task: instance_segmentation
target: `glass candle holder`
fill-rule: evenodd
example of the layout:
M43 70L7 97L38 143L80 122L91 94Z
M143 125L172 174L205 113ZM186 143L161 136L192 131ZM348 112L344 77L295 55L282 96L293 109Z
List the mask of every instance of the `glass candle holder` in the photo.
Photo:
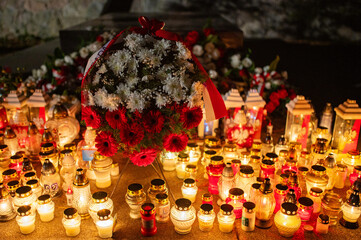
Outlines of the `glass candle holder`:
M59 156L53 143L49 142L50 143L45 143L41 146L41 150L39 154L39 158L41 162L42 166L47 158L49 161L53 164L56 169L58 169L59 161Z
M287 142L284 136L285 135L281 135L279 139L278 140L277 144L275 146L275 154L280 155L280 151L283 150L288 150L288 147Z
M254 231L255 227L255 218L256 220L255 213L255 204L252 202L246 202L243 204L242 217L241 226L242 230L247 232L252 231Z
M317 219L316 228L316 233L321 234L326 234L328 233L329 225L329 216L324 214L320 214Z
M18 217L17 215L16 220L20 228L20 232L25 235L28 234L32 233L35 229L35 214L31 207L32 206L26 205L22 206L20 206L17 210Z
M0 183L0 222L4 222L9 221L15 217L16 215L16 213L13 207L12 201L12 197L10 195L7 191L3 184L4 183Z
M70 237L74 237L78 235L79 235L80 231L81 218L79 214L78 213L77 209L73 208L68 208L64 210L64 214L63 216L62 223L65 229L66 235Z
M260 174L261 157L255 155L251 155L249 164L252 168L254 171L254 176L258 177Z
M239 158L237 150L237 145L235 144L227 143L223 148L223 152L224 162L227 163L234 159L238 159Z
M10 161L9 168L11 169L15 169L20 177L21 174L22 172L23 157L19 155L14 155L10 157Z
M282 167L286 161L288 158L289 160L288 154L288 150L281 150L278 155L279 157L278 156L278 161L276 165L277 165L276 168L277 168L276 172L279 173L279 171L277 171L281 169L281 174L282 172Z
M236 184L235 186L243 190L245 199L249 200L250 190L252 185L255 181L254 172L252 168L251 167L249 168L241 168L236 177Z
M174 224L175 230L178 234L188 234L191 230L193 224L196 218L196 212L189 199L181 198L176 200L175 204L176 205L172 207L170 217L173 224Z
M216 151L217 154L221 154L222 148L220 139L213 137L208 137L210 138L206 138L204 142L204 151L212 150Z
M7 187L7 183L14 180L20 180L19 176L18 175L16 170L14 169L8 169L6 170L2 173L2 175L3 183L5 187Z
M292 172L288 179L288 183L287 185L289 189L293 189L296 195L296 197L298 200L301 196L302 191L299 185L298 180L298 175L297 177L296 173Z
M112 177L116 177L119 176L120 172L119 174L119 164L117 163L113 163L111 167L111 171L110 173Z
M22 168L22 172L21 179L24 175L25 174L29 172L35 172L35 171L30 160L28 158L24 157L23 162Z
M213 198L211 194L209 193L204 193L202 196L202 204L208 204L213 205Z
M352 173L353 171L354 166L361 165L360 152L357 150L351 150L353 151L348 151L347 156L343 158L342 159L342 163L346 165L347 165L348 169L348 173Z
M27 133L27 137L25 139L25 146L27 151L29 155L29 158L33 160L31 161L39 161L39 156L41 145L41 141L42 135L40 134L38 129L34 122L30 121L29 124Z
M15 197L15 193L17 189L21 186L20 182L17 180L13 180L7 183L7 190L9 194L11 197Z
M13 199L13 203L15 210L22 206L27 205L31 206L33 212L36 208L35 203L37 198L33 193L31 187L27 186L22 186L18 188L15 193L15 197Z
M221 156L213 156L212 158L211 156L211 161L209 165L207 167L207 171L209 183L208 189L209 193L216 195L219 194L218 187L218 183L219 179L221 176L225 165L223 161L223 157Z
M181 189L183 197L183 198L188 199L192 202L191 203L195 202L196 196L198 189L198 188L196 185L196 184L195 180L191 178L188 178L184 180L183 185Z
M233 159L232 161L231 159L231 164L233 171L233 175L236 176L236 175L239 171L240 170L241 162L239 159Z
M155 216L155 206L151 203L144 203L141 207L140 213L141 213L142 222L141 231L142 235L147 237L155 235L157 231Z
M306 180L307 192L309 192L312 187L317 187L325 191L325 189L328 183L329 178L326 173L326 168L322 166L318 165L314 165L310 168L312 169L306 174Z
M53 197L56 197L61 196L62 192L61 185L61 179L60 175L56 170L55 166L51 163L49 159L45 159L44 163L42 167L41 172L40 183L44 190L44 193L50 194L52 198Z
M5 128L4 139L4 144L7 145L12 156L16 154L16 152L20 151L20 148L16 133L15 132L10 126L8 126Z
M242 217L242 213L243 203L247 201L244 198L244 192L242 189L238 188L231 188L229 191L229 196L226 200L226 203L232 205L233 207L233 211L237 219Z
M95 223L98 219L98 215L97 217L98 210L99 211L103 209L107 209L111 212L109 213L112 214L114 208L113 201L109 198L107 193L103 191L99 191L94 193L93 192L92 199L89 204L89 213Z
M261 186L261 184L259 183L254 183L251 185L249 197L249 201L254 202L255 202L256 198L256 196Z
M86 177L85 173L83 169L79 168L76 172L76 175L73 182L73 205L77 210L82 219L86 219L89 218L89 205L92 196L90 190L90 186L89 181Z
M311 188L310 191L307 196L308 197L314 202L313 209L313 213L319 213L321 210L321 196L323 192L322 189L318 188Z
M9 167L11 154L10 153L9 149L7 145L2 144L1 146L0 144L0 166L1 172Z
M188 153L190 160L189 162L192 163L197 164L201 156L201 152L199 147L200 146L195 143L188 143L186 148L186 152Z
M30 180L37 179L36 172L32 171L31 171L29 172L28 172L23 175L21 180L23 181L21 182L26 184L26 182Z
M27 186L30 186L34 195L36 196L36 198L40 196L42 194L43 190L42 186L39 184L39 180L37 179L32 179L28 181L24 184Z
M340 224L346 228L351 229L355 229L359 228L358 220L361 214L361 207L360 202L359 191L355 189L348 199L346 203L344 203L341 209L342 209L343 215L342 219L340 220Z
M312 160L310 152L306 151L302 151L299 159L297 164L298 164L299 167L305 167L310 168L312 166L313 158Z
M159 222L163 223L168 221L169 220L170 208L170 203L168 197L169 196L165 193L160 193L156 195L155 203L156 211L156 221Z
M146 199L146 195L144 191L143 192L143 187L142 185L137 183L133 183L128 186L127 193L125 196L125 199L130 208L130 217L134 219L137 219L141 217L140 214L140 208L143 203L145 203Z
M111 216L111 211L108 209L102 209L97 212L97 218L96 225L98 232L99 237L102 238L111 238L113 234L114 220Z
M37 210L38 213L42 222L49 222L53 220L54 219L54 215L55 205L50 196L51 195L46 194L38 197L36 202Z
M67 191L68 187L72 188L72 183L76 173L76 163L74 158L73 158L71 150L63 150L62 152L63 154L62 161L62 167L60 171L60 174L63 180L62 187L63 191Z
M285 173L286 170L289 170L296 173L298 172L297 161L292 159L287 159L284 163L282 167L282 173Z
M256 195L255 201L256 207L256 226L260 228L268 228L272 226L272 221L270 221L270 219L273 214L275 207L276 204L275 199L271 185L270 179L266 178L261 186L259 191Z
M94 171L96 178L96 187L99 188L107 188L111 186L111 177L110 172L113 161L110 157L103 156L98 153L99 152L94 152L94 157L92 161L92 167Z
M260 177L265 178L267 178L274 179L275 169L275 164L272 160L266 159L267 160L262 160L260 175Z
M208 179L207 168L211 161L211 157L216 156L217 152L213 150L207 150L209 151L205 151L202 158L201 162L204 167L204 178L207 179Z
M202 231L207 232L212 230L214 221L216 216L213 209L213 206L209 204L202 204L199 211L198 212L197 217L198 215L199 229Z
M272 135L269 133L267 133L263 143L262 142L262 147L261 152L262 156L264 156L268 153L272 153L274 148Z
M281 207L281 210L277 212L274 218L274 221L280 235L284 237L292 237L296 231L300 228L301 224L301 220L300 218L297 214L297 209L298 209L296 205L291 203L283 203Z
M298 173L299 187L301 188L301 192L306 194L307 192L306 180L306 176L309 170L307 167L301 166L302 167L298 167Z
M345 182L347 177L347 166L344 164L337 164L337 170L335 180L336 178L334 187L339 189L343 189L344 187ZM351 185L352 187L352 184Z
M148 196L151 202L154 204L156 203L156 195L160 193L163 193L168 194L168 189L167 189L165 181L162 179L154 179L152 180L151 181L151 185L149 189L148 190Z
M235 179L233 174L233 170L231 166L231 163L228 162L223 170L222 175L219 180L218 182L218 186L219 194L220 198L218 204L221 205L223 200L224 201L225 201L229 194L229 190L235 186Z
M178 154L178 157L176 165L176 169L177 177L180 179L184 179L185 175L185 170L187 165L188 165L190 158L189 160L189 155L185 153L182 152Z
M323 213L329 216L330 220L330 225L336 225L337 223L338 216L341 210L342 204L342 199L338 194L331 191L327 191L323 196L321 204Z
M298 199L298 205L297 203L298 209L298 214L302 221L309 221L313 212L313 203L312 199L311 199L307 197L302 197Z
M276 213L281 209L281 205L284 201L285 197L287 193L288 189L287 185L279 184L277 184L274 193L274 195L276 203L274 213Z
M289 189L284 199L284 202L289 202L295 204L297 204L297 198L295 193L293 189Z
M349 175L349 179L351 186L352 186L355 181L359 178L361 178L361 165L358 165L354 167L353 172Z
M322 161L323 165L326 169L326 173L329 178L328 183L326 187L326 190L330 190L334 187L336 178L336 170L337 172L336 160L333 154L334 153L329 153L329 155Z
M224 204L222 205L221 205L219 213L218 212L217 217L219 224L219 228L221 232L225 233L229 233L233 231L234 224L236 217L234 213L233 212L233 206L229 204Z
M197 177L197 171L198 169L196 165L192 164L187 164L185 170L184 178L191 178L196 179Z

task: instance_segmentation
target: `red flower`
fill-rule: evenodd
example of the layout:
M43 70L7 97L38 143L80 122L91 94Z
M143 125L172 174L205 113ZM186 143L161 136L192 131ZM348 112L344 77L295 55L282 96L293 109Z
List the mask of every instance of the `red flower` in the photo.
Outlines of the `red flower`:
M272 113L276 108L278 105L277 106L272 102L270 102L266 104L265 109L266 109L268 113Z
M130 156L130 160L132 161L134 165L139 166L144 166L144 167L149 165L153 162L159 152L152 148L142 148L140 152L138 152L134 151Z
M185 38L184 43L187 47L188 48L189 48L193 47L194 43L195 45L199 38L199 33L196 31L190 31L192 32L188 32L187 36Z
M149 111L144 117L144 127L148 133L160 133L163 127L165 118L164 117L161 113L160 111Z
M104 40L104 38L100 35L99 35L96 37L96 41L102 43Z
M280 97L280 96L277 92L273 92L271 93L269 98L271 102L278 102Z
M180 121L183 123L183 127L187 129L191 129L198 126L201 121L203 117L203 113L201 108L197 107L189 108L188 107L184 107L180 115Z
M179 152L185 149L188 141L188 137L185 133L179 134L177 134L171 133L164 138L163 142L163 146L165 149L166 150L172 152Z
M117 142L111 134L110 132L101 132L101 133L97 135L95 140L96 144L97 151L102 155L107 156L113 156L118 150L117 146L118 146Z
M118 110L112 111L108 111L105 116L106 120L110 126L111 127L114 129L121 129L123 125L126 125L127 123L127 119L126 114L125 116L126 110L123 108L119 108Z
M246 78L248 76L247 71L247 70L243 68L243 70L242 68L239 72L239 76L242 78Z
M283 99L287 97L288 95L287 90L285 89L279 89L281 90L277 90L279 91L277 92L280 98Z
M91 127L96 129L100 127L101 125L102 120L100 116L95 110L90 107L83 107L82 110L82 118L85 122L87 126Z
M121 129L120 130L119 135L123 143L131 147L136 145L140 143L144 137L144 132L140 125L136 123L133 123L129 125L123 125Z
M212 28L206 28L204 29L203 30L203 31L206 37L210 35L211 34L215 34L215 30Z

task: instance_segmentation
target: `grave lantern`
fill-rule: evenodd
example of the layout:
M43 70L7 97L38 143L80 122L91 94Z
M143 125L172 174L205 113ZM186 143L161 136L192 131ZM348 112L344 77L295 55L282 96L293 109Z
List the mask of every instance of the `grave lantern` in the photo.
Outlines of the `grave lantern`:
M263 110L265 103L263 99L255 89L251 89L248 93L247 98L245 104L247 108L247 117L249 117L250 122L252 125L254 129L254 139L260 139L261 135L262 122L263 116Z
M29 108L30 117L29 119L35 123L41 134L42 132L43 134L44 124L45 124L47 120L47 116L46 112L48 111L49 101L50 100L49 96L39 89L36 89L33 95L28 99L27 103L30 109Z

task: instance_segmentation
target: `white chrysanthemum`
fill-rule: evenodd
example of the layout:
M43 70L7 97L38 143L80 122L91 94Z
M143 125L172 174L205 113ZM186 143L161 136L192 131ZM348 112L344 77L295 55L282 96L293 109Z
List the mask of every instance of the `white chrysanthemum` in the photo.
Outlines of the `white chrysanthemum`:
M188 74L185 74L185 72L182 72L179 77L180 85L187 90L191 87L192 81L192 80Z
M162 59L162 57L158 55L154 55L150 58L150 62L149 65L153 66L151 67L156 67L160 66Z
M86 47L82 47L79 51L80 56L81 58L85 58L89 55L89 51Z
M168 102L168 101L167 97L162 95L158 93L156 96L156 99L155 97L157 107L160 108L164 107Z
M141 80L144 82L148 82L152 80L153 80L154 77L151 75L146 75L144 76L143 76Z
M128 109L132 112L136 111L137 110L141 113L145 106L145 100L141 95L139 92L135 91L130 94L127 100L127 109Z
M193 73L195 72L195 69L193 64L187 61L186 60L185 66L186 64L186 68L189 69L187 70Z
M139 48L141 45L143 40L143 36L139 34L133 33L132 34L128 34L125 38L125 46L129 48L131 51L136 52Z
M128 63L132 58L131 52L129 50L125 49L124 49L116 52L110 56L107 62L108 65L111 69L116 75L121 76L123 75L123 72Z
M56 59L54 63L56 67L60 67L60 66L64 65L64 60L62 59Z
M100 89L96 92L95 91L94 97L94 101L97 106L103 107L105 102L107 101L108 94L105 88L104 87Z
M165 84L163 87L163 90L170 95L173 95L173 93L179 90L181 90L181 87L178 79L170 76L171 77L167 77Z
M76 59L78 55L78 53L76 52L72 52L70 55L70 56L72 59Z
M107 70L106 66L104 65L106 64L102 64L97 73L102 74L106 72Z
M246 68L248 68L252 66L252 60L249 58L247 57L242 60L242 65Z
M191 54L189 50L180 42L177 41L176 44L177 51L179 52L178 54L179 58L184 59L184 60L187 59L191 59Z
M147 100L150 101L148 100L152 99L153 91L150 89L144 89L141 93L142 97Z
M140 61L144 63L145 64L149 63L153 57L154 53L153 50L148 49L144 48L140 50L137 54L138 57Z
M152 36L147 34L147 35L144 36L144 38L146 42L147 43L151 43L153 44L158 41Z
M100 74L98 73L99 71L95 74L95 76L92 82L95 86L96 85L99 83L100 79Z
M139 82L139 78L137 76L131 75L133 76L130 76L126 78L126 82L129 87L130 88L132 88Z
M195 56L199 57L203 55L204 51L202 46L200 45L194 45L192 51Z
M138 71L138 66L139 68L138 61L134 58L132 58L128 63L128 74L131 74L136 75Z
M216 79L218 77L218 73L214 70L210 69L212 70L209 70L208 74L211 79Z
M130 93L130 89L129 88L126 84L122 83L117 87L116 94L121 98L119 99L123 102L125 102L128 97Z
M110 111L116 111L114 110L118 109L119 105L121 101L119 96L115 94L109 94L108 93L107 98L105 102L103 102L103 106L101 107L108 109Z
M181 89L178 89L178 91L174 91L172 95L173 100L178 103L179 102L183 100L185 100L186 96L185 91Z
M169 40L163 39L161 40L159 40L154 43L154 50L157 55L161 55L165 56L167 55L167 51L170 49L171 43Z
M232 55L230 59L230 63L233 68L239 68L241 64L241 55L239 54L234 54L236 55Z
M68 65L73 65L74 63L73 59L69 56L67 54L64 58L65 63Z
M167 77L167 73L161 69L156 73L156 77L161 81L164 81Z

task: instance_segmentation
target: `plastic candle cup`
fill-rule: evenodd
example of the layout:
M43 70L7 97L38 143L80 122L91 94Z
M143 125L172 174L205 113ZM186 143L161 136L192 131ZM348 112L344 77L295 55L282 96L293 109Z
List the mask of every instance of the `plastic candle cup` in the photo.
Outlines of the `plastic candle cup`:
M274 179L275 169L275 165L274 161L273 161L269 159L264 159L266 160L262 160L261 168L260 177L265 178L269 178Z
M356 165L358 166L355 166L352 173L350 173L349 178L351 186L352 186L355 181L359 178L361 178L361 165Z
M156 195L155 205L156 209L156 215L155 217L157 222L159 222L163 223L168 221L169 220L170 208L170 203L168 197L169 196L165 193L160 193Z
M21 185L19 181L17 180L11 180L13 181L9 181L7 184L7 188L8 192L12 198L13 197L15 196L16 189L18 189Z
M195 202L196 196L198 189L198 188L196 185L195 180L191 178L188 178L184 180L182 188L181 187L183 198L189 199L192 203Z
M242 165L244 166L241 166L240 170L236 176L235 183L236 183L235 186L243 190L245 199L249 199L251 185L255 182L254 171L251 166L246 165Z
M38 197L37 202L37 211L39 215L42 222L49 222L53 220L54 219L54 215L55 205L53 201L51 199L50 195L46 194Z
M144 191L143 192L143 187L142 185L137 183L133 183L128 186L127 193L125 197L125 199L130 208L130 217L134 219L137 219L141 217L140 212L141 205L146 202L146 195Z
M177 176L179 179L184 179L185 177L185 171L187 164L188 166L189 160L189 155L181 152L181 153L178 154L178 158L176 166L176 170Z
M21 186L23 187L19 187L15 192L15 196L13 199L13 203L14 207L16 210L20 207L26 205L32 206L31 207L33 212L34 211L35 213L35 205L36 197L33 193L31 187L27 186Z
M204 152L201 162L204 167L204 175L203 175L205 179L208 179L207 170L208 164L209 166L211 159L210 161L211 157L216 156L217 152L213 150L207 150L209 151L204 151Z
M178 153L174 152L163 151L160 158L163 165L163 170L166 171L171 171L175 170L177 161L177 157Z
M42 193L43 189L39 183L39 180L37 179L30 179L32 180L28 180L25 184L26 186L30 186L32 188L33 194L37 197L39 197Z
M237 147L235 144L228 143L223 147L223 151L224 161L226 163L231 162L232 159L236 159L238 158Z
M176 205L172 207L170 217L173 224L174 224L175 230L178 234L188 234L191 230L193 224L196 218L196 212L189 199L181 198L176 200L175 204Z
M244 198L244 192L242 189L238 188L231 188L229 191L229 196L226 200L226 203L232 205L233 207L233 211L236 217L237 218L241 218L242 216L243 203L247 201Z
M297 203L298 209L298 214L302 221L309 221L313 212L313 203L312 199L311 199L307 197L302 197L298 199L298 205Z
M213 206L209 204L202 204L199 211L197 215L198 217L199 226L200 230L205 232L210 231L212 230L214 221L216 216L213 209Z
M114 222L113 217L112 219L110 210L106 209L102 209L97 212L98 220L96 223L97 231L98 229L98 234L100 238L111 238L113 234L113 230Z
M212 150L216 151L216 154L221 154L222 148L220 139L213 137L208 137L210 138L206 138L204 142L204 151Z
M64 213L62 221L67 236L72 237L77 236L80 232L81 217L79 215L76 209L74 208L68 208L64 210Z
M107 209L111 212L109 213L112 214L114 208L113 203L113 201L109 198L107 193L103 191L99 191L94 193L93 192L92 199L89 204L89 213L95 223L98 219L97 212L103 209Z
M202 196L202 204L208 204L213 205L213 198L211 194L209 193L204 193Z
M150 203L144 203L141 207L140 213L141 213L142 222L141 231L142 235L147 237L155 235L157 231L155 216L155 208L154 204Z
M119 175L119 164L117 163L113 163L111 167L111 169L110 173L112 177L120 176Z
M261 186L261 184L259 183L254 183L251 185L249 197L249 201L254 202L255 202L256 196Z
M35 229L35 215L33 211L29 205L24 205L26 206L22 206L17 209L18 217L17 215L16 220L20 228L20 232L25 235L28 234L32 233Z
M291 203L283 203L281 206L281 210L277 212L274 218L274 221L280 235L284 237L292 237L296 231L300 228L301 224L301 220L299 216L297 214L297 207L295 204Z
M254 171L254 176L258 177L260 173L260 166L261 158L260 156L252 155L251 155L249 164L252 168Z
M233 206L228 204L224 204L220 206L220 211L217 215L218 220L219 224L219 228L221 232L225 233L229 233L233 231L234 224L236 217L233 212Z
M316 232L320 234L326 234L328 233L329 225L329 216L324 214L320 214L317 219L316 228Z
M156 201L156 195L162 193L168 194L168 189L167 189L165 181L162 179L154 179L152 180L151 181L151 185L149 189L148 190L148 196L150 200L154 205Z
M252 202L245 202L243 205L243 209L241 226L242 230L247 232L250 231L254 231L255 227L255 204Z
M238 159L234 159L230 161L232 162L231 163L233 171L234 176L236 176L236 175L239 171L241 165L241 161Z

